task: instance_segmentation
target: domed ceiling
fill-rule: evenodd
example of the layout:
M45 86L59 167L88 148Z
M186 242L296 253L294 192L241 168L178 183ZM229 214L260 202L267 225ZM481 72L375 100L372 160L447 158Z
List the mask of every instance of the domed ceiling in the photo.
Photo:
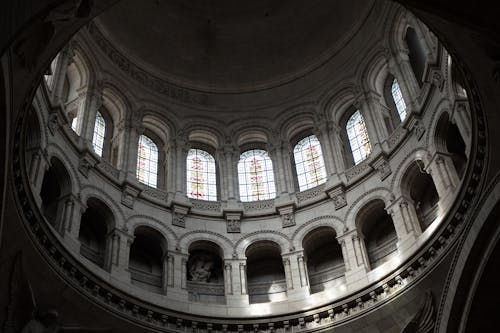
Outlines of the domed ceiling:
M368 15L373 5L374 0L308 0L260 0L246 1L224 0L124 0L100 16L96 21L98 27L106 37L122 54L145 70L164 80L183 87L208 92L247 92L273 87L297 78L316 68L335 54L353 37Z

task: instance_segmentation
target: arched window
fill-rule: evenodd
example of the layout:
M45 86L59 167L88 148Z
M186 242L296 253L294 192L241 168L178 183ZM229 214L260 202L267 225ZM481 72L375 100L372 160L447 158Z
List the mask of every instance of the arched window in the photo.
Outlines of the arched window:
M190 149L187 156L187 196L191 198L213 201L217 200L216 170L214 158L208 152L198 149Z
M76 115L72 120L71 125L72 130L76 132L77 132L78 124L78 119Z
M96 118L94 127L93 142L93 148L96 153L100 156L102 157L103 150L104 146L104 142L106 126L105 121L101 113L97 111L96 115Z
M421 88L423 81L424 68L425 70L426 57L425 52L420 41L416 31L412 27L408 27L406 31L405 38L408 48L409 53L408 55L411 66L418 83Z
M358 164L365 159L366 159L371 152L371 146L368 135L364 119L359 110L351 115L347 122L346 126L346 130L353 157L354 164Z
M155 143L148 137L142 134L139 139L138 148L137 171L137 177L139 181L151 187L157 187L158 169L158 149Z
M273 172L272 162L266 151L257 149L247 151L240 155L240 159L238 165L238 170L240 194L241 201L254 201L270 199L274 198L276 194Z
M402 122L405 119L407 114L406 109L406 104L403 98L403 97L398 81L394 78L393 83L392 81L391 91L392 97L396 106L397 111Z
M316 136L311 135L298 142L294 149L294 157L299 187L300 192L324 183L326 180L326 172L320 143Z
M59 57L59 54L57 54L55 58L52 61L45 75L44 76L47 86L49 90L52 90L54 82L54 76L58 61Z

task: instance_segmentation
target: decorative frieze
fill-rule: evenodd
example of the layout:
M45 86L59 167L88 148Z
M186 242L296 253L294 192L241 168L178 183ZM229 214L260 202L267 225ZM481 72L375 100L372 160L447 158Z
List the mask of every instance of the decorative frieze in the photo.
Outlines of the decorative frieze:
M280 215L280 217L282 221L282 227L284 228L294 226L296 223L294 210L295 212L295 203L292 202L287 204L277 207L277 210Z
M122 190L122 194L121 203L125 206L131 209L133 209L134 204L135 200L141 191L140 189L133 185L126 183Z
M376 169L380 176L380 179L383 180L387 178L391 173L392 172L390 166L390 165L387 159L384 155L382 155L376 160L372 163L374 169Z
M324 183L313 188L300 192L296 193L296 197L298 202L301 203L310 199L312 199L324 194Z
M344 185L340 184L331 188L326 191L329 197L333 200L335 207L336 210L338 210L346 206L347 206L347 202L345 194L345 189Z
M240 210L226 210L225 209L224 214L226 220L227 232L230 233L240 233L241 231L241 219L243 212Z
M90 169L94 167L97 163L98 162L95 156L91 153L87 151L80 158L78 168L81 174L88 178L88 174Z
M185 204L176 202L172 202L172 225L180 227L185 228L185 221L186 217L189 212L191 207Z

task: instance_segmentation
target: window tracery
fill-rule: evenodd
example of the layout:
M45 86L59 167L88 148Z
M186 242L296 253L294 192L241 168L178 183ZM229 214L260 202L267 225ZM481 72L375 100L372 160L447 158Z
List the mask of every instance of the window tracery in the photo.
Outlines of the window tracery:
M217 200L217 190L216 173L215 160L212 155L205 151L200 149L190 149L187 156L187 196L191 198L212 201Z
M150 138L145 135L141 135L139 139L138 147L137 170L136 174L139 181L151 187L157 187L158 171L158 149L156 144Z
M298 182L300 191L303 191L323 183L326 181L326 173L322 151L320 143L316 136L311 135L298 142L293 151Z
M351 115L347 122L346 126L346 130L355 165L359 163L368 157L371 152L371 146L368 135L364 119L359 110Z
M254 201L271 199L275 197L276 191L274 180L273 169L272 162L267 152L263 150L256 149L247 151L241 154L238 164L238 173L240 193L240 197L241 201Z

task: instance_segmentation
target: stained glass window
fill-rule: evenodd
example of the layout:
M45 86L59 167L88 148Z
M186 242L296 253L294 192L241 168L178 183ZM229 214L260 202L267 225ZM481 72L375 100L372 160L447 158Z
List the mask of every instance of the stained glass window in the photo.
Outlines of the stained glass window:
M406 111L406 105L402 95L402 93L399 85L397 79L394 79L392 84L391 91L392 96L401 121L403 121L406 117L407 112Z
M351 149L353 155L354 163L357 164L366 159L371 152L371 146L365 124L364 118L358 110L352 114L348 121L346 125L346 129Z
M142 134L139 139L138 148L137 171L137 177L139 181L151 187L157 187L158 165L158 149L155 143L148 137Z
M187 193L188 197L197 199L213 201L217 200L216 170L214 157L208 153L199 149L190 149L187 156Z
M240 155L240 159L238 165L238 170L240 194L241 201L254 201L270 199L274 198L276 194L274 179L272 162L265 150L249 150Z
M54 81L54 75L58 60L59 56L59 53L52 61L49 68L48 68L47 72L44 76L44 78L47 84L47 87L50 89L48 90L52 90Z
M326 180L326 172L320 143L316 136L311 135L298 142L294 149L294 156L300 192L324 183Z
M106 124L105 126L105 121L100 112L97 112L96 117L94 129L93 140L93 148L96 153L100 156L102 156L103 149L104 145L105 130Z

